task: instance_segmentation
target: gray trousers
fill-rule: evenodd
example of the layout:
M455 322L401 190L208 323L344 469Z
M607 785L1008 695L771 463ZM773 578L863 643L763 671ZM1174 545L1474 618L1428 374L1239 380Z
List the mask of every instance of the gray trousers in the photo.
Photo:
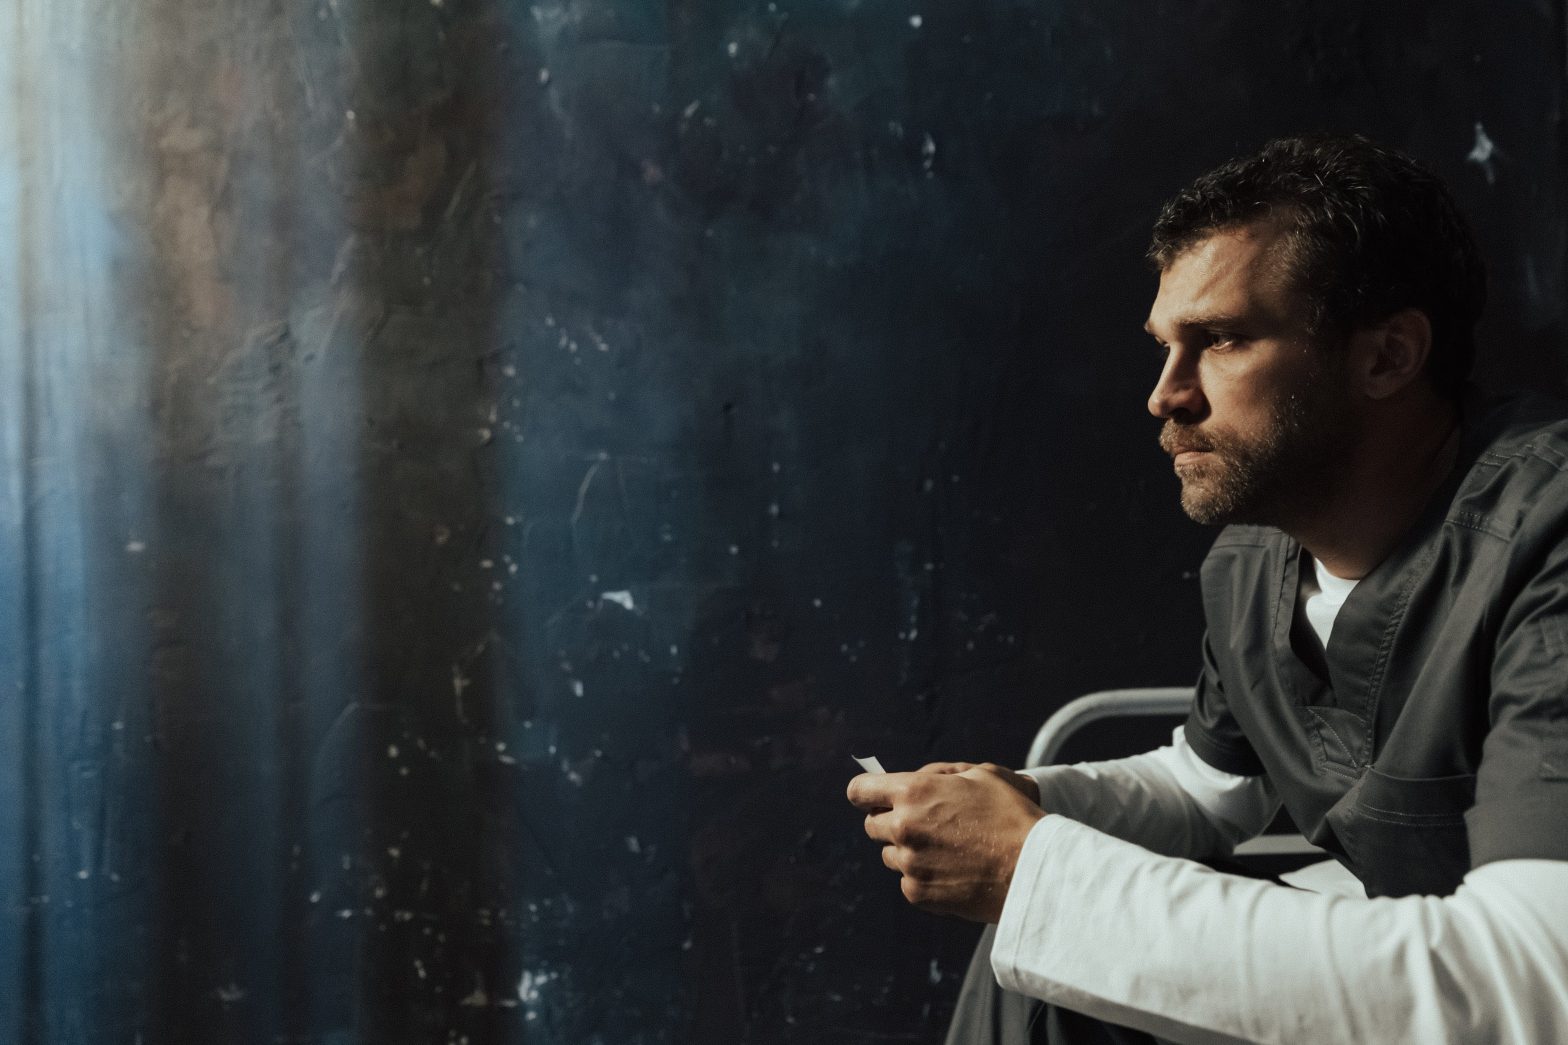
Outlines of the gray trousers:
M1145 1033L1110 1024L1000 988L996 982L990 962L995 926L988 925L983 932L960 991L957 1007L945 1040L947 1045L1157 1045L1159 1040Z

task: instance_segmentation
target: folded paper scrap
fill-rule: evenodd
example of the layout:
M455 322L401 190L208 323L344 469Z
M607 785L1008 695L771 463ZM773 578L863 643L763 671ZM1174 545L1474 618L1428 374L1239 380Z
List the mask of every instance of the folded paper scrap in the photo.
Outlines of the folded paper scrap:
M851 756L861 767L866 773L879 774L885 773L884 769L876 756L861 757L859 756Z

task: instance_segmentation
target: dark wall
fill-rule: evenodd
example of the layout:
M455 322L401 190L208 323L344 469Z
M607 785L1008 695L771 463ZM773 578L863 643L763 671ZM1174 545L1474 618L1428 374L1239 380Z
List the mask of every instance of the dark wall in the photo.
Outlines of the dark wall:
M0 51L10 101L0 120L1 461L0 648L0 1038L22 1042L872 1042L939 1038L976 929L908 910L842 794L856 752L904 769L934 758L1018 759L1047 713L1089 688L1185 681L1197 672L1197 569L1211 534L1185 521L1143 404L1158 362L1140 328L1155 286L1139 258L1159 200L1203 168L1282 131L1356 128L1417 153L1450 180L1474 220L1495 274L1482 371L1488 381L1564 389L1565 9L1546 3L937 3L327 0L315 5L175 0L20 0Z

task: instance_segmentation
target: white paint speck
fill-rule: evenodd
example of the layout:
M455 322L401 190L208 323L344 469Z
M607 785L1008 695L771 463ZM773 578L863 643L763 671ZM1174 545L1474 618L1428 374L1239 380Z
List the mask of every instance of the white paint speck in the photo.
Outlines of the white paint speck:
M629 590L619 590L617 591L606 591L601 594L601 602L609 602L622 606L625 610L634 612L636 608L633 596Z
M546 85L550 82L551 76L550 70L546 67L541 67L538 72L538 82L542 85Z
M520 1001L527 1005L531 1005L539 1001L541 996L541 989L557 978L559 974L551 972L534 973L528 970L524 970L517 986L517 994Z
M626 847L630 853L637 854L642 852L639 839L634 835L628 835L625 840Z
M574 696L580 698L584 695L585 689L583 682L577 679L570 680L570 688Z
M128 554L137 555L145 553L147 546L144 541L134 539L127 542L125 546L125 550Z
M1494 184L1496 175L1493 159L1497 152L1495 144L1487 134L1482 123L1477 120L1474 125L1474 144L1466 160L1481 167L1489 185Z
M232 981L228 984L215 989L214 994L223 1004L231 1004L244 1000L247 992L236 983Z
M943 975L937 960L933 958L930 963L928 977L930 984L935 985L940 984L943 978Z
M738 42L732 41L727 45L727 52L730 57L735 57L738 53Z
M909 17L909 23L912 28L919 29L923 23L922 15L916 14Z
M389 744L386 751L388 759L396 759L399 755L399 748L394 744Z
M924 133L921 150L923 167L928 174L932 171L937 152L937 145L930 133Z

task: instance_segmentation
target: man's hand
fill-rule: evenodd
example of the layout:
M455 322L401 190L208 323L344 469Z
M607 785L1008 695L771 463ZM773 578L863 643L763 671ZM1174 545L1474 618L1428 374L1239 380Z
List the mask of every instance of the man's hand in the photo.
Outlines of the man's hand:
M985 769L1000 775L1011 785L1032 802L1039 806L1041 798L1037 782L1032 778L1008 768L991 763L978 764L966 762L934 762L922 766L917 772L928 773L959 774L974 769Z
M865 827L868 836L884 843L883 863L902 875L901 888L907 900L924 909L991 923L999 920L1022 844L1043 813L1008 770L986 764L961 770L926 767L922 772L857 776L849 783L849 801L867 813Z

